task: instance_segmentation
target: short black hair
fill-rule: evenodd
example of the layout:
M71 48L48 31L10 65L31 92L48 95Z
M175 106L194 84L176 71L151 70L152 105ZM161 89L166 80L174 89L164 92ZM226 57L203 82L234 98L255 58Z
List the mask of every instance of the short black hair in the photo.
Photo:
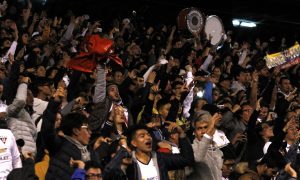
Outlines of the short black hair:
M72 112L72 113L67 114L64 116L63 116L61 124L61 129L65 135L71 136L74 128L78 128L79 129L83 124L87 124L88 122L86 116L85 116L81 113L76 112Z
M102 172L103 168L102 165L96 161L91 160L86 162L85 163L85 170L87 171L91 168L100 168Z
M156 107L157 105L157 109L159 112L159 109L165 105L170 103L170 101L168 99L164 98L162 99L161 99L157 102Z
M136 134L137 131L140 130L147 130L149 133L149 129L148 127L144 125L138 124L139 125L134 125L129 128L126 134L127 134L127 142L130 146L131 144L131 142Z

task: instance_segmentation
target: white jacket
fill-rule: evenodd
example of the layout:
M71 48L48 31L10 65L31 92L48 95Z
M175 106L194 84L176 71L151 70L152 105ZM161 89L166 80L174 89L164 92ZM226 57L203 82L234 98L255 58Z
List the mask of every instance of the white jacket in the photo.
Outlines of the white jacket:
M22 168L22 162L20 156L20 155L16 142L15 138L10 130L6 129L0 129L0 176L0 180L6 180L6 178L11 171L16 168Z

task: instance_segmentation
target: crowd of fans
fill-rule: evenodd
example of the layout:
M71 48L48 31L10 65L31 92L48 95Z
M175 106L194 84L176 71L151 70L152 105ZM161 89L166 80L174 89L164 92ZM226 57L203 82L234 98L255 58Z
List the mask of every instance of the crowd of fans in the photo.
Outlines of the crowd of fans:
M284 40L275 47L272 39L264 41L258 38L252 42L240 41L234 38L234 33L230 31L226 32L227 37L219 48L212 46L209 39L202 34L192 34L178 30L175 26L145 24L141 21L128 18L111 20L110 26L104 27L101 21L93 20L87 15L77 16L69 12L65 17L48 17L46 11L35 12L29 0L25 7L19 8L2 1L0 5L0 133L0 179L81 179L176 180L194 179L205 180L224 180L297 179L300 168L299 140L300 90L300 64L284 69L278 66L269 70L263 57L272 51L280 51L288 47ZM81 52L88 52L89 39L96 36L112 40L114 44L114 53L122 59L122 66L106 59L95 59L97 66L90 74L69 68L68 64Z

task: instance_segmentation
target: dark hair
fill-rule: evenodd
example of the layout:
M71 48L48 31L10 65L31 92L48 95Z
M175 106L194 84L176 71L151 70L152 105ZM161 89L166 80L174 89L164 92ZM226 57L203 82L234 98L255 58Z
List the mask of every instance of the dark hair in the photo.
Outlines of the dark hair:
M282 84L283 79L284 80L288 80L290 79L286 76L282 76L280 79L279 84Z
M91 160L86 162L85 163L85 170L87 171L91 168L101 168L99 169L103 170L103 168L101 164L95 161Z
M137 131L140 130L147 130L148 132L148 128L144 125L142 125L138 124L138 125L131 126L128 130L127 133L127 137L126 135L127 139L127 143L130 145L131 145L131 141L134 139L134 135L135 136Z
M177 85L183 85L183 83L179 81L174 81L176 82L173 82L171 86L172 86L172 89L175 89Z
M161 99L158 101L156 107L157 105L157 107L158 112L160 108L169 103L171 102L167 99L163 98L164 99Z
M76 112L72 112L74 113L65 114L67 115L63 116L61 124L61 129L65 135L71 136L74 128L78 128L79 129L82 125L86 123L87 125L87 119L83 114Z

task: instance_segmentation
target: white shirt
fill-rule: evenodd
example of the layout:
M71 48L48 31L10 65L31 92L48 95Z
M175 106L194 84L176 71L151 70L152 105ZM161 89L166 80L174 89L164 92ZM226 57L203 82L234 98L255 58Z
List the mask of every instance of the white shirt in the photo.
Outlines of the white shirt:
M140 168L142 180L159 180L157 169L155 168L152 157L150 161L148 164L144 164L142 163L138 160L137 160L139 168Z
M22 167L22 163L18 149L15 139L15 138L10 130L6 129L0 129L0 176L0 180L6 180L6 178L11 171L16 168L20 168Z
M215 144L216 147L221 148L229 144L230 142L223 131L220 130L216 130L213 136L213 140Z

